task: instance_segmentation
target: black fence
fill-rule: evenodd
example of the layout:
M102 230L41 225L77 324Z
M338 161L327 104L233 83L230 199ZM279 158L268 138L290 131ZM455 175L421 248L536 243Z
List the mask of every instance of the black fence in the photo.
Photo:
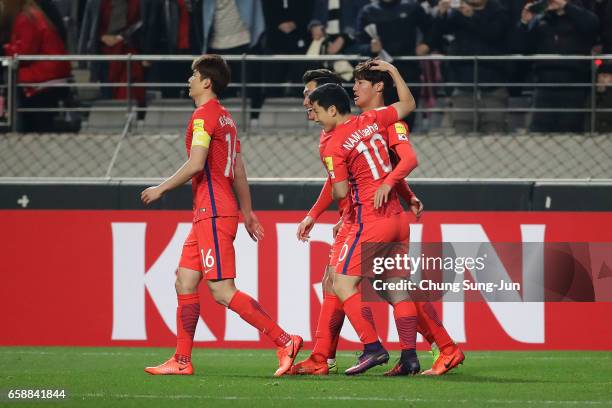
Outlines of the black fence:
M410 185L429 211L612 211L612 183L602 182L484 181L413 181ZM82 209L105 210L141 210L147 208L155 210L189 210L191 206L191 187L187 185L169 193L151 207L144 207L140 201L140 192L151 184L117 181L103 184L23 184L0 184L0 209ZM250 186L255 210L308 210L317 198L323 181L275 182L255 182Z

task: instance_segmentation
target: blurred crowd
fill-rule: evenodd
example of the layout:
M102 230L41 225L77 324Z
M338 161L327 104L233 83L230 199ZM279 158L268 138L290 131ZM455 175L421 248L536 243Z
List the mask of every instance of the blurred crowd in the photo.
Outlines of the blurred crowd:
M612 0L217 0L0 0L0 35L4 55L27 54L147 54L192 55L214 53L226 55L253 54L267 55L282 54L317 56L347 54L377 57L394 62L413 88L413 93L421 107L434 107L441 93L448 96L455 111L450 117L456 130L505 131L509 98L529 92L534 107L540 109L584 109L575 113L535 111L528 127L533 131L585 131L592 94L590 86L561 86L553 84L592 83L592 74L597 76L597 102L600 107L612 107L612 63L612 61L548 60L529 62L479 60L475 70L474 59L448 61L393 61L400 56L424 56L428 55L475 56L514 54L568 54L577 55L612 54ZM38 61L19 64L18 81L34 84L21 92L20 107L34 107L73 103L66 87L50 87L45 84L71 80L71 64L57 61ZM336 71L350 83L354 61L335 60L321 63L270 62L251 63L243 74L239 63L232 64L234 82L244 75L247 81L257 83L300 82L303 71L323 65ZM183 83L190 72L190 62L145 62L133 62L129 73L131 82ZM126 62L90 63L91 81L126 83L128 74ZM299 87L251 87L247 92L255 121L265 98L299 95ZM185 97L185 87L163 88L159 91L166 98ZM128 93L123 86L106 89L105 98L125 99ZM612 130L611 113L598 115L598 130ZM139 105L146 105L145 88L133 89L131 96ZM422 86L418 84L450 81L451 87ZM475 105L482 110L476 123L471 110ZM39 127L40 121L24 120L25 126ZM229 88L227 96L235 96L239 88ZM486 86L473 87L475 81ZM507 86L510 82L526 86Z

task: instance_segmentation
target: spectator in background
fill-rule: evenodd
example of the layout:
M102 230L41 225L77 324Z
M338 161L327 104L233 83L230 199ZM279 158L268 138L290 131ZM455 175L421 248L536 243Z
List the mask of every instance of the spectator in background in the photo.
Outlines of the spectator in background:
M434 35L436 44L441 44L443 35L451 35L453 39L448 46L448 55L461 56L473 56L500 55L506 53L505 36L510 26L506 10L498 0L474 0L462 1L454 7L451 0L441 0L438 5L438 14L434 21ZM502 110L507 108L508 96L506 88L497 86L479 87L475 98L473 86L454 88L451 98L453 108L474 109L474 99L476 99L479 108L494 108ZM507 79L503 63L492 61L478 61L478 83L503 83ZM467 61L451 61L448 65L449 82L474 84L474 62L468 59ZM481 112L476 127L481 132L502 132L506 130L506 113L501 112ZM454 112L451 116L454 129L464 132L474 130L474 114L470 112Z
M609 0L584 0L584 7L593 12L598 18L600 23L599 28L597 35L596 44L593 49L593 54L598 54L602 53L603 44L605 37L609 36L609 32L611 29L612 21L608 21L609 17L612 17L607 15L609 8Z
M359 14L358 21L358 32L359 54L386 59L399 56L423 56L428 54L430 49L429 40L432 18L416 0L378 0L363 7ZM399 61L394 64L409 85L420 83L421 72L420 65L417 61ZM416 114L412 112L406 120L410 128L413 128ZM421 91L421 87L412 92L417 106ZM385 104L390 105L393 100L386 100Z
M202 24L201 14L194 14L193 0L148 0L143 13L143 33L142 54L192 55L201 53L201 40L197 41L198 25ZM147 77L151 82L171 83L178 83L191 69L191 61L148 61L143 64L149 68ZM162 97L187 97L187 87L183 84L180 88L172 87L161 87Z
M597 79L597 85L596 89L597 93L596 100L596 105L598 109L608 109L612 108L612 61L609 61L601 65L598 70ZM596 131L608 133L612 132L612 112L598 112L596 115L596 124L595 122Z
M295 0L265 0L262 5L266 23L265 48L266 54L289 54L304 55L310 42L307 29L312 13L312 5L311 1ZM304 70L304 64L295 62L275 62L273 63L265 64L264 75L265 82L299 82L301 74ZM277 88L266 88L266 96L280 96L282 92ZM287 91L293 91L288 87Z
M265 30L265 24L261 0L203 0L203 53L226 55L255 54L261 54L261 37ZM246 64L246 82L261 82L261 71L260 64L251 61ZM263 94L260 88L251 87L247 89L247 95L250 99L250 105L252 109L260 109L263 103ZM240 82L242 75L241 63L228 61L232 74L232 82ZM259 112L251 111L251 121L254 126L259 116ZM231 96L237 93L229 87L225 92L225 96Z
M521 20L514 30L512 45L514 51L527 54L567 54L590 55L599 29L599 23L596 15L583 7L579 0L541 0L536 3L528 3L523 9ZM536 81L543 83L591 83L591 64L587 61L565 60L541 60L534 63ZM590 87L565 87L561 85L557 87L535 87L533 107L541 109L585 109ZM585 114L581 112L534 112L529 129L536 132L583 132L585 128Z
M356 42L357 18L360 11L370 1L366 0L314 0L314 8L312 20L308 23L308 29L310 33L311 42L306 54L311 56L345 54L349 54L359 52ZM353 66L347 61L336 61L332 64L316 64L316 66L325 65L337 73L346 81L351 81L353 73Z
M127 54L138 54L140 45L139 37L142 28L141 7L141 2L145 0L87 0L84 13L78 47L79 53L86 54L122 55ZM127 63L123 61L112 61L107 64L92 64L92 81L116 83L128 82L128 74ZM144 73L142 63L137 61L131 64L131 82L144 82ZM145 106L145 88L135 86L132 90L132 97L137 101L139 106ZM113 87L110 93L113 99L127 99L127 87Z
M66 55L64 32L50 16L45 14L34 0L15 0L4 2L6 21L10 30L10 41L4 44L4 55ZM52 84L67 83L71 75L70 63L66 61L46 61L20 62L17 74L18 82L37 84L19 89L19 107L24 108L60 108L60 102L67 99L70 91L68 87L48 87ZM54 118L58 115L53 112L36 111L21 113L18 118L17 129L21 132L45 132L54 131Z

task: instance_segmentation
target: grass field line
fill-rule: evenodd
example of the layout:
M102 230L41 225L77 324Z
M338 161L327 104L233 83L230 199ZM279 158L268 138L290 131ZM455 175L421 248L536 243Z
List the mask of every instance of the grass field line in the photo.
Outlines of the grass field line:
M129 394L90 393L85 394L71 394L72 397L89 398L137 399L168 400L178 400L189 399L237 401L242 400L246 401L253 400L269 401L274 400L301 401L305 400L314 401L340 401L385 402L431 403L490 404L508 405L512 404L529 405L577 405L612 406L612 402L608 401L586 400L510 400L488 399L429 399L409 397L369 397L347 396L311 396L307 397L301 396L278 396L272 397L238 396L176 395Z
M82 356L160 356L160 351L77 351L71 350L70 353ZM583 354L576 355L552 356L544 356L530 355L529 360L555 361L562 360L585 360L589 359L606 360L612 360L612 354L599 355L599 353L593 354L586 352ZM264 358L267 359L269 355L256 352L245 352L234 349L219 350L211 351L213 349L201 349L206 351L206 357ZM25 350L12 350L9 348L1 348L0 354L9 354L13 355L17 354L30 355L51 355L66 354L66 349L59 349L55 351ZM465 353L469 359L494 359L496 358L503 359L507 358L505 352L479 352L470 353L469 351ZM339 357L353 357L359 352L341 352L336 355ZM267 350L272 356L274 350ZM425 353L424 350L419 353ZM197 348L195 352L197 355Z

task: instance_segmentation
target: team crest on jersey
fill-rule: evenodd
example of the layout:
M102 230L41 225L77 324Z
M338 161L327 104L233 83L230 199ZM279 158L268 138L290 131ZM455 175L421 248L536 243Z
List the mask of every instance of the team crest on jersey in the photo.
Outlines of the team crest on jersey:
M395 126L395 130L398 135L398 140L403 141L408 141L407 130L405 126L401 123L395 123L394 128Z
M331 178L335 178L333 166L333 158L330 156L326 157L324 157L324 161L326 165L326 167Z
M208 148L210 143L211 138L204 128L204 119L193 119L193 125L192 146L200 146Z

